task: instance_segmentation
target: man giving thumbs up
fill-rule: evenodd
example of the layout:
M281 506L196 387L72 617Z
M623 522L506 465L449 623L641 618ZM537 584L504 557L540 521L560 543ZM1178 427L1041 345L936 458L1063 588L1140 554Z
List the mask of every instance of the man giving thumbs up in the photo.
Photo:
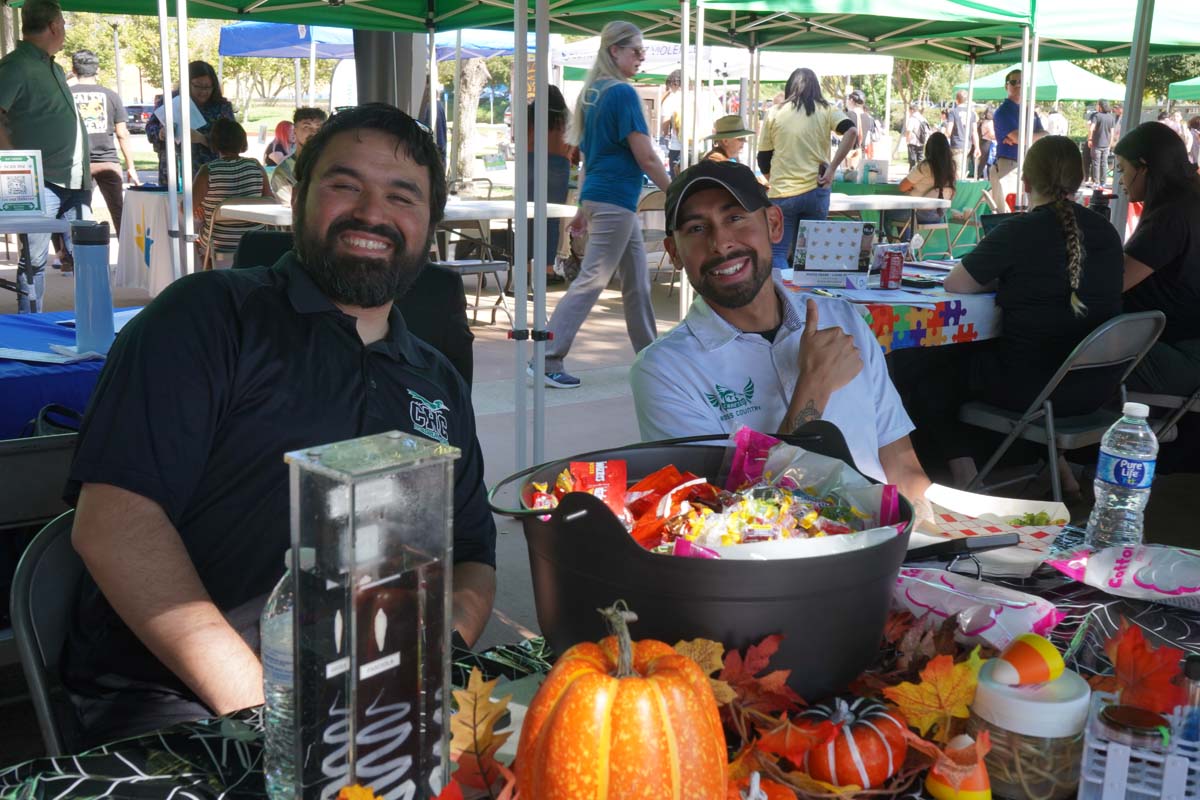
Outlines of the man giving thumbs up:
M871 478L896 484L909 499L920 499L930 483L914 454L908 434L914 428L890 380L880 347L862 317L845 301L802 296L772 280L771 245L782 237L782 217L748 167L734 163L703 161L687 169L672 182L667 192L665 248L676 266L683 269L698 295L684 321L640 353L631 370L631 381L642 439L651 440L734 431L744 425L765 432L791 432L807 421L824 418L842 431L858 470Z

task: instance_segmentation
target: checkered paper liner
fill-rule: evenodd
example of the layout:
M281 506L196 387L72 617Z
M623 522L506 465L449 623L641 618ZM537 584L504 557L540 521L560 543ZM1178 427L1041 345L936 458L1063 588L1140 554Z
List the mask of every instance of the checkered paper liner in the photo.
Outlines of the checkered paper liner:
M978 518L945 510L935 506L933 522L940 533L951 538L959 538L1016 532L1021 540L1017 547L1047 554L1055 539L1063 529L1061 525L1039 526L1017 526L1007 523L992 515L985 515Z

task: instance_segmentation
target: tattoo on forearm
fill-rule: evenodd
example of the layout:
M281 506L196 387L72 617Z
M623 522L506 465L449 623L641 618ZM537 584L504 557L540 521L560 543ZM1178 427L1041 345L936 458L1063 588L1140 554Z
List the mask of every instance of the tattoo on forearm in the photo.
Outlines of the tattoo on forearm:
M800 409L793 418L791 428L791 432L795 432L798 428L807 423L821 418L821 412L816 406L814 400L810 399L805 406Z

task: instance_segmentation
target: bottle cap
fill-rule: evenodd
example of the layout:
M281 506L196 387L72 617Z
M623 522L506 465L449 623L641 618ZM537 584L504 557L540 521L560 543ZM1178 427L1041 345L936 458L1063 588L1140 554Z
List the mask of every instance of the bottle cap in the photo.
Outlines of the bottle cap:
M1126 402L1123 407L1123 415L1127 417L1134 417L1144 419L1148 417L1149 413L1149 408L1146 404L1134 402Z
M70 227L72 243L83 245L108 245L110 241L108 222L97 222L90 220L77 220L71 222Z
M1196 681L1200 681L1200 655L1193 654L1188 656L1184 659L1183 666L1184 676L1189 680Z
M1087 721L1091 690L1086 681L1073 671L1065 670L1059 678L1045 683L1026 686L1007 686L996 681L993 674L998 662L994 659L984 664L980 672L975 698L971 707L975 714L990 724L1021 735L1045 738L1062 738L1075 736L1082 731Z
M307 547L300 548L300 568L304 571L310 571L315 568L316 556L315 548ZM292 548L288 547L285 553L284 563L285 569L290 569L292 565Z

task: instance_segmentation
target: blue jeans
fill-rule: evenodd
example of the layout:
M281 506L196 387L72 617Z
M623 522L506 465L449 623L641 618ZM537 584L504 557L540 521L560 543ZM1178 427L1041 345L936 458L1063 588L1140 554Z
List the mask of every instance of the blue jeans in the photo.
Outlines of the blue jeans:
M785 198L774 198L771 202L783 212L783 236L779 242L772 244L772 268L777 269L785 269L789 267L793 256L798 220L823 220L827 218L830 201L830 188L816 188L805 193Z
M44 272L51 241L51 234L28 234L21 236L23 250L18 271L18 296L18 313L42 312L45 279ZM42 190L46 216L75 220L77 207L82 213L81 218L90 219L91 190L67 190L59 188L57 192L48 186ZM64 244L68 252L73 254L73 246L69 234L63 234Z

